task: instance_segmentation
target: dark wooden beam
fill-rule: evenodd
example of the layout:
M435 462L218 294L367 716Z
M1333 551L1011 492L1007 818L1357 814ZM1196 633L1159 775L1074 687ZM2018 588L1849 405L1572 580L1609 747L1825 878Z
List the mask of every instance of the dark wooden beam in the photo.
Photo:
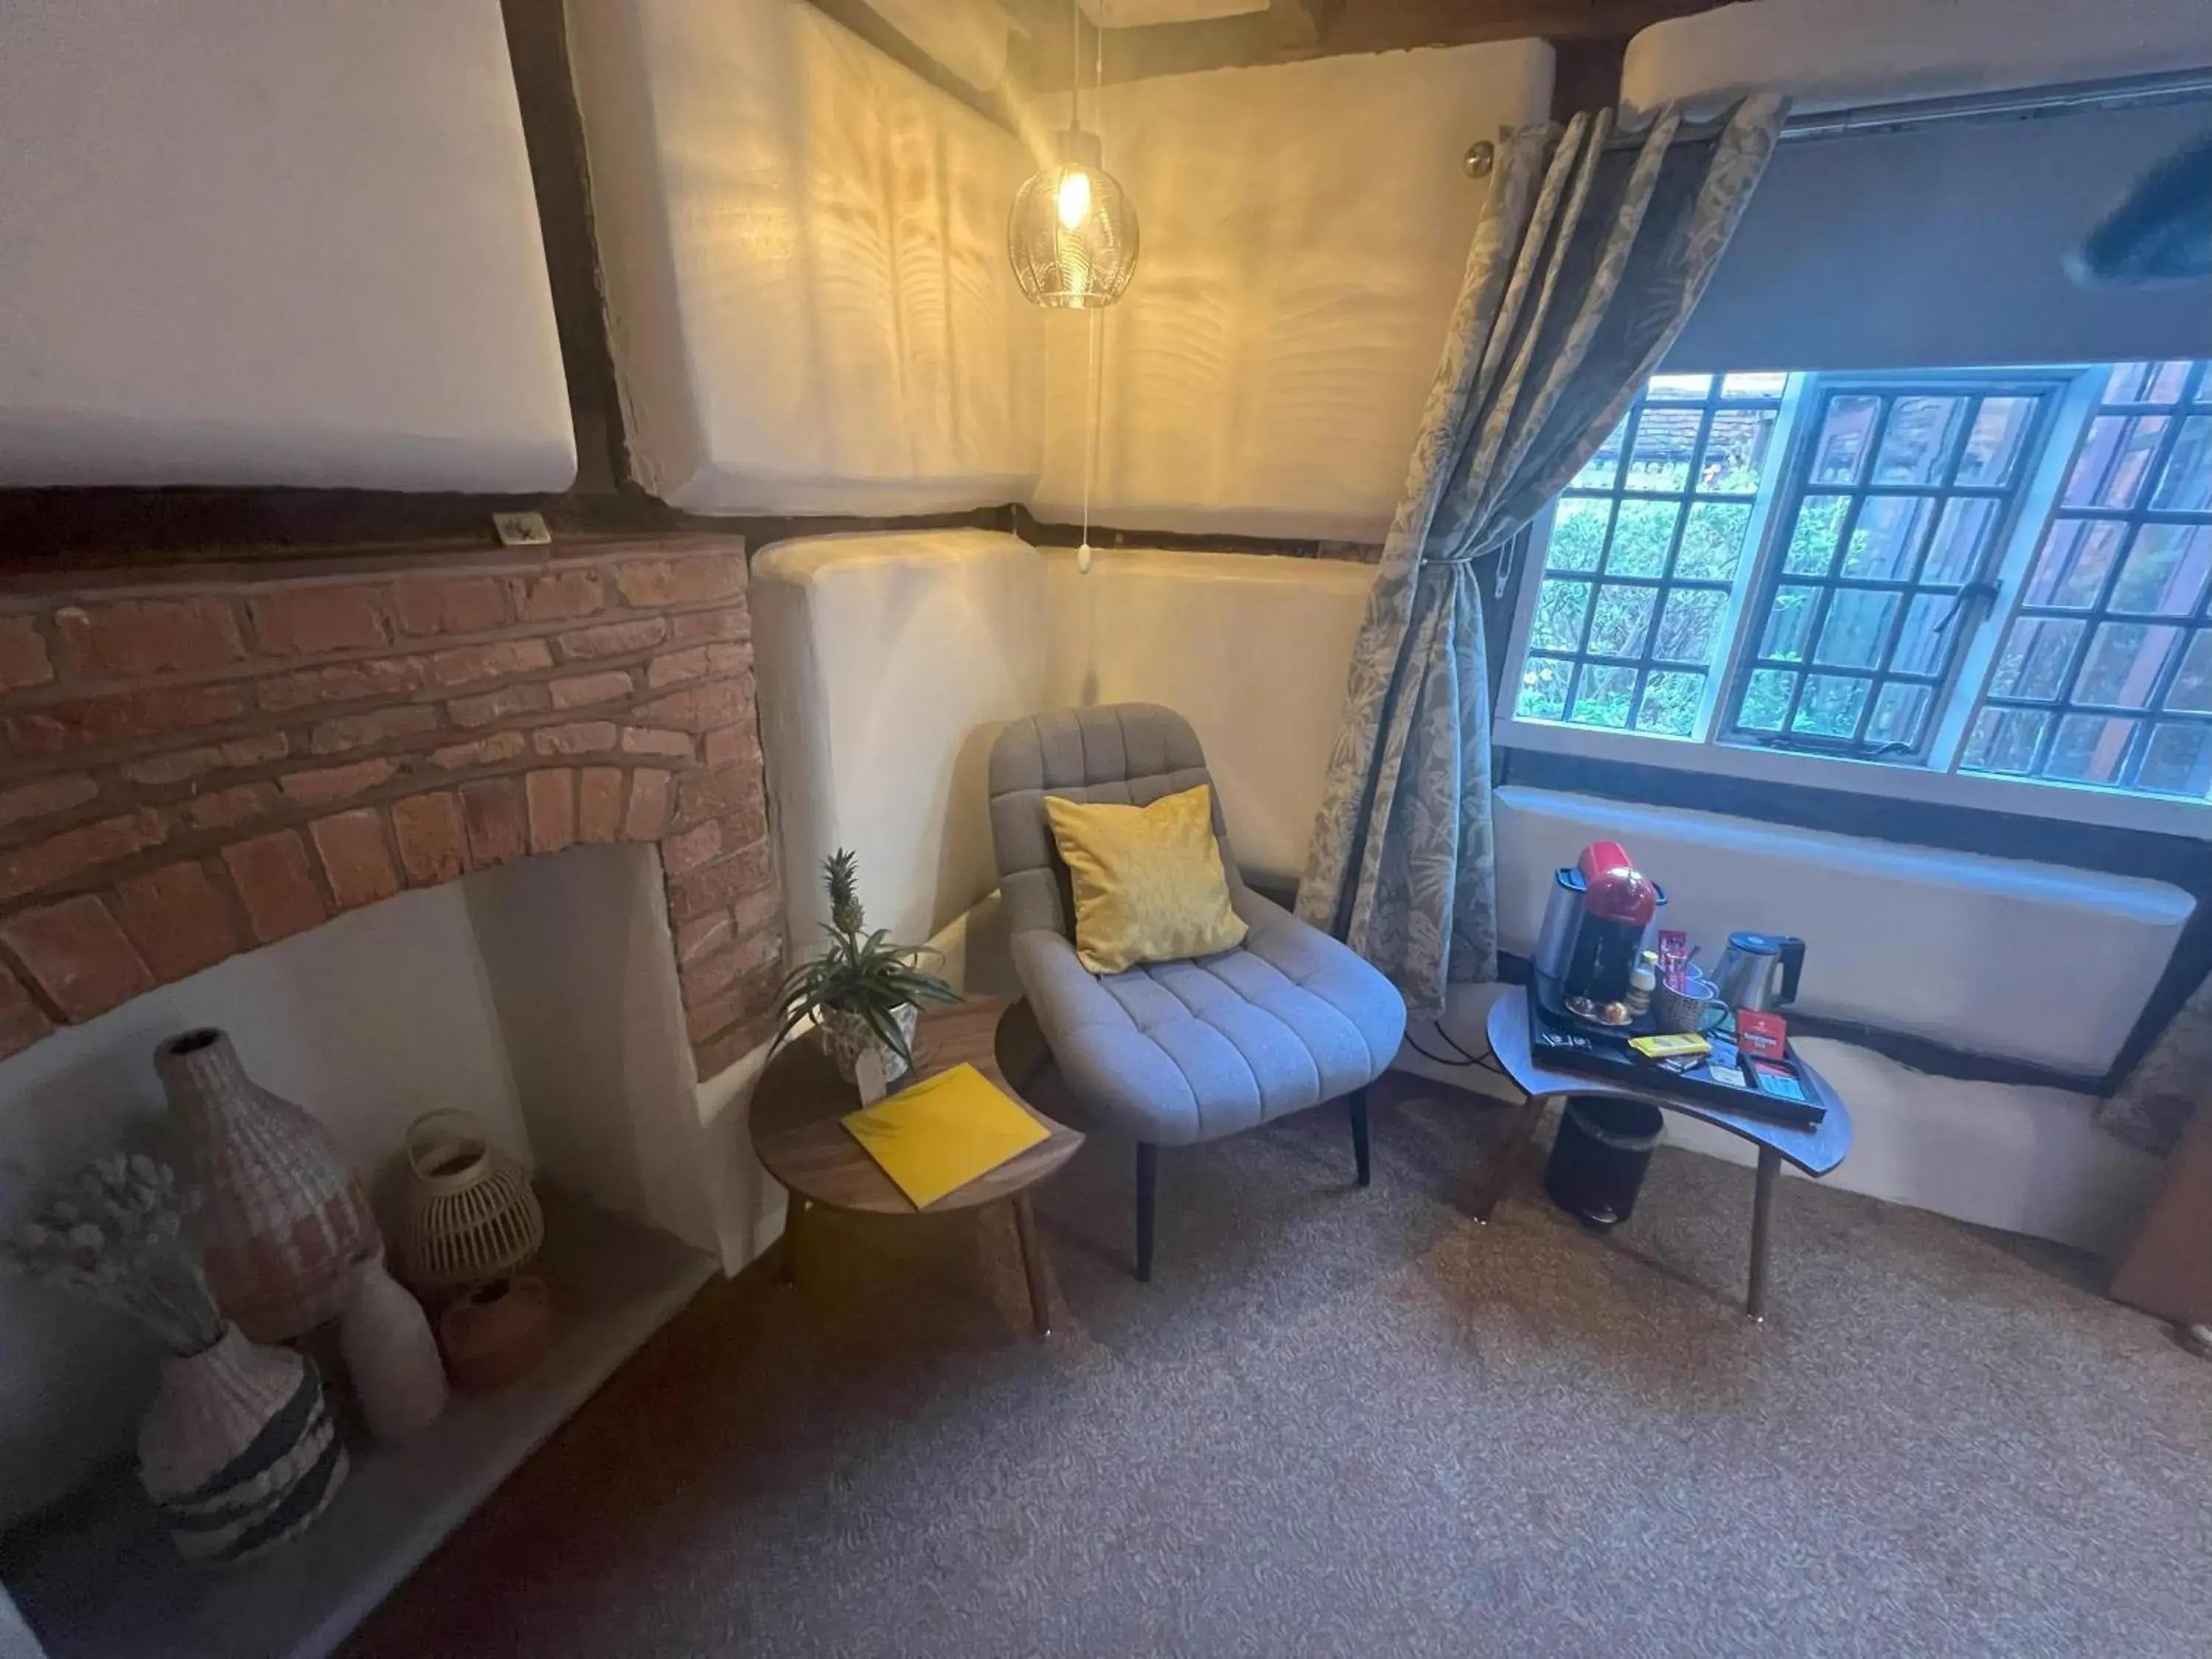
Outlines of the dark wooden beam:
M1270 0L1270 12L1278 38L1285 47L1317 47L1325 39L1342 7L1343 0Z
M1282 15L1287 11L1315 12L1313 0L1270 0L1271 10L1180 23L1158 24L1105 30L1103 79L1112 82L1226 67L1285 63L1316 57L1540 38L1555 44L1606 41L1620 43L1653 23L1711 9L1726 0L1343 0L1310 42L1287 39ZM1068 85L1069 27L1064 7L1046 3L1023 14L1030 32L1027 57L1030 84L1038 91L1064 91ZM1084 58L1086 82L1091 58L1087 41Z

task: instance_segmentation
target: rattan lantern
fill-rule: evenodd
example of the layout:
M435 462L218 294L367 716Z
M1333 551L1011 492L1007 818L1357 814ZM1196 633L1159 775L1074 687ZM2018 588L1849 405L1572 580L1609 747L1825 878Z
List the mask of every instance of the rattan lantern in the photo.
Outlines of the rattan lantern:
M1009 256L1018 283L1028 300L1041 306L1083 310L1111 305L1120 299L1133 275L1140 245L1136 211L1119 182L1103 168L1100 137L1073 125L1058 136L1055 161L1025 180L1016 196L1008 226Z
M425 1291L457 1290L513 1273L533 1261L544 1242L544 1218L527 1171L517 1161L489 1143L477 1119L465 1111L446 1109L427 1113L410 1124L404 1146L410 1172L403 1254L404 1276L410 1285Z

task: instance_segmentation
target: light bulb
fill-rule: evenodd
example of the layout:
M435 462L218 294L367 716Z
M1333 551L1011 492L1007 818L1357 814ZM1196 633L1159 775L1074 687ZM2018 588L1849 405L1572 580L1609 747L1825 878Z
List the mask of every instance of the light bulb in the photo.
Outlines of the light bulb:
M1079 544L1077 552L1077 567L1079 574L1088 574L1091 568L1093 557L1093 549L1085 538Z
M1091 212L1092 203L1091 182L1087 172L1073 167L1063 173L1056 194L1057 212L1060 223L1070 230L1079 228Z

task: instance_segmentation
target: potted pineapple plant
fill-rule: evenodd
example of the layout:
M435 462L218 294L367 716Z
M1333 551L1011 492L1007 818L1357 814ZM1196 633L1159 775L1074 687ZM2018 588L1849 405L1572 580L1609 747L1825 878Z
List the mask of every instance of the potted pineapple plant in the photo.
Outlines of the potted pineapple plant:
M868 931L857 890L857 855L842 848L825 862L824 877L830 907L828 949L793 970L784 983L777 1011L776 1045L787 1040L811 1017L820 1025L825 1048L840 1075L854 1079L862 1056L873 1048L879 1054L885 1080L897 1079L913 1069L912 1041L922 1004L955 1005L962 999L945 980L921 967L927 949L890 943L884 929Z

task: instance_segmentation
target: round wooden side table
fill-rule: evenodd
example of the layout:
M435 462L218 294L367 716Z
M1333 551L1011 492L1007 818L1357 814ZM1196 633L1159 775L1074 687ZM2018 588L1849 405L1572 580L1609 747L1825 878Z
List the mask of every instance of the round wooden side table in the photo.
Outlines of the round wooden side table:
M780 1250L779 1275L787 1281L793 1275L801 1221L809 1206L888 1216L932 1214L1006 1202L1012 1210L1036 1334L1049 1334L1050 1307L1041 1246L1036 1236L1029 1189L1064 1164L1083 1142L1084 1135L1036 1110L1011 1082L999 1054L1002 1017L1024 1005L979 997L922 1014L914 1043L917 1072L925 1076L966 1061L1018 1102L1048 1133L1047 1139L919 1211L845 1128L840 1120L860 1105L856 1087L840 1076L811 1035L784 1047L769 1063L753 1093L749 1118L752 1146L760 1163L789 1193L789 1207ZM1011 1020L1006 1040L1019 1048L1027 1025Z

